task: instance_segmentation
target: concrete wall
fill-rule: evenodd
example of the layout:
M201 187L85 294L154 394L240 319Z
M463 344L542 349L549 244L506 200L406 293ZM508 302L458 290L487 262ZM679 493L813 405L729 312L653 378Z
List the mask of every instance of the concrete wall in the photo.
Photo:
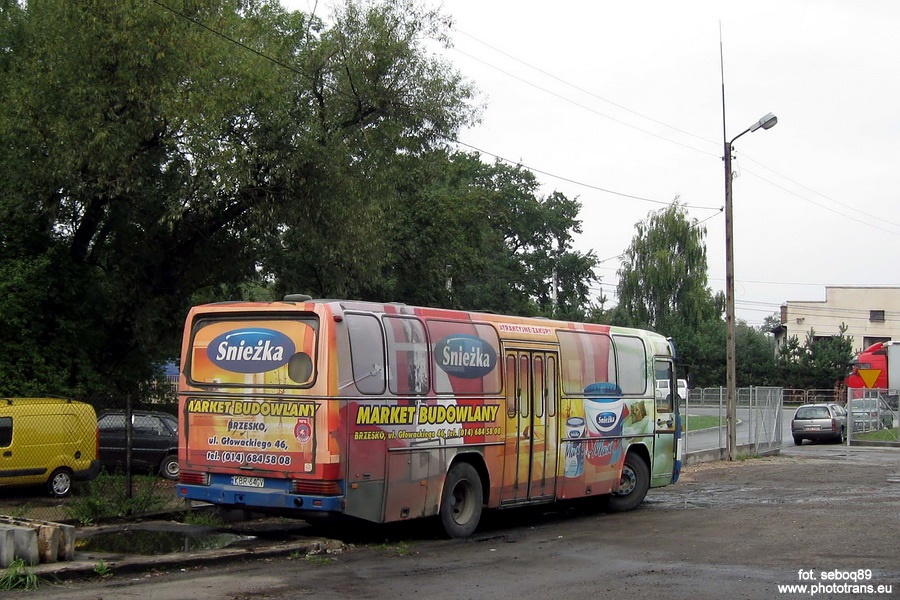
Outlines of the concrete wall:
M811 328L817 336L839 335L842 322L848 328L845 335L853 338L853 347L856 352L868 345L865 341L885 338L889 340L900 340L900 287L835 287L827 286L825 290L825 301L787 301L781 308L781 326L775 333L778 348L791 337L796 336L802 344Z

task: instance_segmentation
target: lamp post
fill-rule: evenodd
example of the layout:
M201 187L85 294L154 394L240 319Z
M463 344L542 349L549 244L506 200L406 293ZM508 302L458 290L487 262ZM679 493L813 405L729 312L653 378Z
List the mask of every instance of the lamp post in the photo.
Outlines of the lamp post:
M777 123L777 117L772 113L768 113L755 123L729 141L725 135L724 153L725 173L725 232L726 254L726 403L727 445L727 460L732 461L736 459L736 380L734 276L732 207L732 151L734 141L746 133L761 129L769 129Z

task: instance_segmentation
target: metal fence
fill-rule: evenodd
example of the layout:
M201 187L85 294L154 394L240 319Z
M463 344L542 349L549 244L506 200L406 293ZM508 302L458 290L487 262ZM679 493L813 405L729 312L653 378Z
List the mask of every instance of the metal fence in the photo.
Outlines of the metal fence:
M160 467L125 449L129 428L135 441L143 421L150 416L133 416L134 427L128 428L124 416L116 420L115 415L125 415L129 403L113 401L79 401L62 398L2 398L0 402L0 467L4 474L0 482L0 515L51 521L95 522L102 516L122 516L155 510L182 503L175 498L174 482L160 476ZM177 448L177 419L168 415L170 438L155 437L142 446L158 454L172 454L172 447ZM163 414L173 414L168 405L147 403L133 408L134 412L151 409ZM103 420L113 423L102 431L98 419L108 410L119 411ZM111 439L105 441L103 433L111 434Z
M869 389L849 388L846 392L845 402L846 418L846 427L848 442L860 445L893 445L900 442L900 390L882 389Z
M784 418L782 409L784 404L784 389L776 387L751 387L736 389L736 443L738 447L749 447L749 452L754 455L765 454L781 448L783 443ZM687 453L727 448L726 418L727 414L727 393L724 387L712 388L696 388L691 390L682 405L682 412L685 425L685 449Z

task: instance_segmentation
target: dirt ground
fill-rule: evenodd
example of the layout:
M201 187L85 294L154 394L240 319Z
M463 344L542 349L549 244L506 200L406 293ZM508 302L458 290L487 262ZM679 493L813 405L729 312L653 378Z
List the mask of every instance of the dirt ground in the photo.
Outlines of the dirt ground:
M427 523L417 522L402 527L332 529L329 534L345 543L344 553L306 558L290 556L184 568L157 569L144 576L124 575L93 581L76 581L40 589L39 597L72 600L107 598L184 598L187 584L193 599L285 599L309 596L343 599L378 598L519 598L627 597L631 600L667 598L900 598L900 453L806 444L785 456L728 463L708 463L687 468L679 484L651 492L643 506L631 513L605 514L596 503L580 502L490 513L474 536L467 540L442 540ZM801 584L822 586L799 591L778 587ZM311 528L307 535L322 535L320 528ZM253 523L243 523L242 531L252 530Z

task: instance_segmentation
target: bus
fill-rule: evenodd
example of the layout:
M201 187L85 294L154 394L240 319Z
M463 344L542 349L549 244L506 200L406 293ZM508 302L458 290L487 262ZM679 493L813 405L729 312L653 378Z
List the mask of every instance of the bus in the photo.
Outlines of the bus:
M179 496L234 509L311 517L345 515L381 524L434 516L451 538L473 534L484 511L594 496L612 511L628 511L641 504L649 488L676 483L681 469L679 403L656 382L669 381L668 390L677 390L674 344L657 333L611 326L362 301L314 300L304 295L288 295L283 301L218 303L192 307L186 319L179 386Z

